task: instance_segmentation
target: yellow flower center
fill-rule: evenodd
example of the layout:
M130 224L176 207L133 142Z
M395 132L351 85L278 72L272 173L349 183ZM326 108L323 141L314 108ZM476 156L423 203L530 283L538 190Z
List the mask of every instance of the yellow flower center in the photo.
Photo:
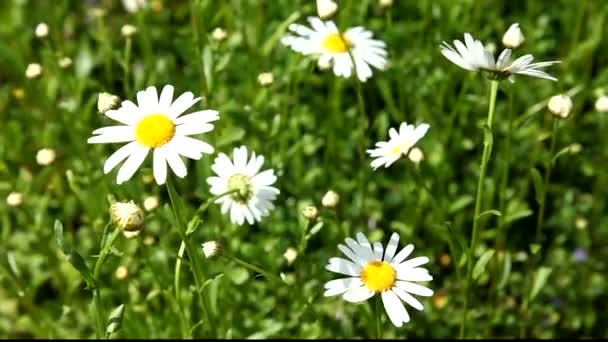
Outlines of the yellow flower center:
M348 48L351 46L351 42L343 35L337 33L333 33L326 36L322 43L324 49L330 52L338 53L342 53L347 52Z
M365 286L374 291L381 292L391 289L396 281L396 271L390 264L384 261L374 261L367 264L363 269L361 275L361 279Z
M399 146L395 146L391 149L390 154L393 156L401 153L401 147Z
M253 195L253 185L249 176L237 173L229 177L227 184L228 191L236 191L229 196L235 201L242 204L246 204L250 200Z
M168 118L161 114L152 114L143 118L137 123L135 135L137 141L143 146L151 148L156 148L165 144L171 140L175 133L175 124Z

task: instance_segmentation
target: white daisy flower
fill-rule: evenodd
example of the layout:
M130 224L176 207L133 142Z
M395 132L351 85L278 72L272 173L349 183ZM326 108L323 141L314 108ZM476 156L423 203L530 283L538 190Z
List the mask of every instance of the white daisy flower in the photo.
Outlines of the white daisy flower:
M308 17L311 28L298 24L291 24L288 29L298 36L288 35L282 38L281 42L295 51L306 55L315 54L320 55L318 62L322 65L333 64L333 70L336 76L350 77L353 69L353 64L348 50L350 50L356 66L356 73L360 81L364 82L373 75L370 65L380 70L386 69L387 61L387 52L383 41L372 39L372 32L360 26L348 29L342 35L333 21L323 21L316 17Z
M530 53L511 61L512 51L508 48L503 50L496 60L494 60L493 54L487 50L479 40L473 39L470 33L464 33L464 44L458 40L453 41L455 48L444 41L441 46L441 53L448 59L455 64L467 70L472 71L481 70L489 79L498 80L508 78L510 82L514 82L513 75L516 74L526 75L556 81L556 78L539 69L555 64L560 63L560 61L554 61L531 63L535 59Z
M379 293L390 321L397 327L401 327L403 323L407 323L411 319L401 300L418 310L423 310L423 304L410 294L428 297L433 295L433 290L413 282L428 281L433 279L426 268L418 267L429 262L428 257L418 257L405 261L415 248L411 243L396 254L399 240L399 234L393 232L383 256L383 246L379 241L372 245L362 233L357 233L357 241L351 238L345 238L346 245L339 244L338 247L349 259L334 257L330 259L326 269L333 272L343 274L350 277L328 281L325 285L324 297L342 295L343 299L350 302L362 302Z
M245 145L234 149L233 156L235 161L231 161L227 155L220 152L211 168L218 176L208 177L207 182L211 185L210 192L217 196L230 191L236 191L229 195L218 198L215 203L221 204L221 210L223 214L230 212L230 221L241 226L245 220L250 224L261 221L262 217L269 215L270 210L274 208L272 202L281 191L271 186L277 179L272 169L259 172L265 160L263 156L257 156L253 151L248 162L248 153Z
M104 173L108 173L121 162L126 159L117 175L117 183L120 184L130 179L144 161L149 151L153 149L153 174L157 184L161 185L165 183L167 174L167 162L177 177L184 178L187 174L187 169L180 156L196 160L200 159L204 153L211 154L214 150L212 146L202 141L188 137L192 135L204 133L213 130L214 126L210 122L220 119L216 110L203 110L181 116L185 111L199 101L191 92L185 92L172 103L174 88L170 85L165 85L159 97L155 86L150 86L144 91L137 92L137 99L138 105L128 100L124 101L118 109L105 111L104 115L124 125L104 127L93 131L94 136L88 139L88 143L116 143L129 142L119 149L107 159L104 165Z
M431 125L424 123L417 126L403 122L400 126L398 131L394 128L390 127L389 132L390 140L377 142L375 149L368 149L367 152L372 158L376 158L370 163L374 170L383 165L387 168L402 156L408 155L410 150L426 133Z

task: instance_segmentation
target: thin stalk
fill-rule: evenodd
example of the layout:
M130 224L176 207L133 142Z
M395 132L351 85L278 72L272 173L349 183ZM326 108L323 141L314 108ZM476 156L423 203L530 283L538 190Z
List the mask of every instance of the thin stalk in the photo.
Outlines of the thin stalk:
M225 252L220 255L242 266L260 274L269 279L276 281L280 283L284 283L282 279L281 278L266 271L239 258L233 255L232 255Z
M180 283L180 279L182 260L186 245L184 241L182 241L179 248L178 255L175 266L174 280L175 296L178 305L180 317L181 322L183 322L182 327L182 338L188 338L191 327L187 320L185 319L185 315L181 306L181 301L180 290L181 288Z
M197 0L191 0L191 23L194 36L194 44L196 51L196 56L200 61L200 85L203 99L206 105L209 105L209 90L205 73L205 62L203 58L203 49L201 45L201 41L199 29L200 25L200 21L198 8L198 4Z
M503 231L505 225L504 218L506 202L506 192L509 175L509 166L511 159L511 147L513 124L513 96L512 92L509 92L509 100L508 123L508 128L505 140L505 154L502 166L502 173L501 182L499 188L499 211L502 215L498 217L498 225L495 249L498 251L504 248L505 233Z
M480 173L478 181L473 221L473 227L470 246L467 257L467 275L465 284L463 316L460 328L460 339L464 338L466 333L468 312L469 292L472 280L473 256L478 241L479 219L478 219L481 209L481 205L483 194L483 188L487 166L491 153L493 142L492 136L486 137L487 134L492 134L492 125L495 108L496 97L498 88L498 80L492 80L491 83L489 107L486 125L489 132L484 132L484 146L480 168Z
M381 319L382 311L381 298L378 294L376 297L375 304L375 311L376 331L376 337L378 340L382 339L381 326Z
M125 94L130 94L131 90L130 79L130 58L132 45L132 41L131 37L126 37L124 53L124 58L123 62L124 66L124 76L123 83Z
M102 309L101 299L99 279L99 274L103 263L109 252L111 247L114 243L122 231L116 227L108 242L102 248L100 252L99 256L95 265L93 275L96 283L93 296L95 310L96 312L96 338L100 339L105 336L103 319L104 321L103 307Z

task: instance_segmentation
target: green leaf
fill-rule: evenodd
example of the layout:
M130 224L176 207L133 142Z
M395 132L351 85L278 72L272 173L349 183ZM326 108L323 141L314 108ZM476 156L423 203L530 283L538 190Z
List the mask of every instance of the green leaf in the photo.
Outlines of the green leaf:
M544 200L544 186L542 178L539 171L535 168L531 168L530 170L534 187L535 189L535 197L538 204L541 205Z
M122 304L117 307L113 309L109 316L107 325L106 330L106 336L107 336L120 330L123 318L125 304Z
M324 222L323 221L319 221L311 228L309 233L308 236L309 237L311 237L316 234L320 231L324 224Z
M187 237L194 233L202 221L201 221L199 217L195 215L189 222L187 226L186 235Z
M67 245L63 237L63 227L60 221L56 220L54 226L55 239L60 248L66 257L67 261L71 263L74 268L81 274L87 283L87 287L91 289L95 288L96 284L95 280L91 271L87 265L82 257L77 252L73 251L69 245Z
M298 20L301 14L297 11L292 13L289 17L279 24L275 32L273 33L262 47L261 50L261 56L268 56L271 51L278 41L284 35L286 30L288 26Z
M532 288L529 299L530 302L532 302L538 294L547 281L552 271L552 268L543 266L538 269L535 275Z
M238 128L230 127L232 128L227 128L222 131L222 135L217 139L216 146L220 147L229 145L243 138L245 134L245 130L242 128Z
M570 153L571 149L571 145L570 145L563 148L555 154L551 160L551 165L555 164L556 160L563 155L566 154Z
M512 262L511 254L508 250L504 254L504 260L503 264L502 273L498 284L498 288L499 290L503 289L506 285L510 274Z
M501 213L497 210L491 209L493 210L487 210L479 214L476 218L476 220L484 216L489 215L501 216Z
M479 277L484 271L488 263L492 257L494 255L495 251L494 249L490 249L486 251L485 251L475 265L472 272L472 278L476 281Z
M452 202L448 208L448 213L453 213L457 212L461 210L473 202L474 198L472 195L463 195L458 198Z
M541 247L541 245L537 243L533 243L535 244L530 244L530 250L533 255L537 254Z
M527 217L533 214L532 210L526 208L515 212L513 213L509 213L505 216L504 223L509 223L517 220L523 218Z
M209 92L213 87L213 56L212 51L210 45L207 44L204 48L203 51L202 56L202 60L204 68L205 77L207 85Z

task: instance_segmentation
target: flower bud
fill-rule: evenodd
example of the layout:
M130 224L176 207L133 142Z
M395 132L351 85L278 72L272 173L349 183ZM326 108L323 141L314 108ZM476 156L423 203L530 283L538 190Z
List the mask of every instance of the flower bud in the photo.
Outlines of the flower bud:
M158 197L154 196L147 196L144 200L143 204L144 208L146 211L150 211L158 207L159 201Z
M203 252L206 258L210 260L217 258L220 255L221 251L221 245L216 241L208 241L202 244L202 246Z
M110 209L111 217L112 221L122 230L124 235L128 238L133 238L138 236L143 226L143 211L132 201L127 202L117 202L113 204Z
M97 106L99 112L104 113L109 110L114 109L119 104L120 100L118 96L110 94L111 93L101 92L103 93L99 93L98 97Z
M379 0L379 5L382 7L388 7L392 6L393 2L393 0Z
M119 280L123 280L127 278L128 274L128 269L126 266L122 265L115 270L115 277Z
M227 32L221 28L219 27L218 27L213 30L211 35L213 39L217 41L221 41L225 39L227 36Z
M595 107L596 111L601 112L608 112L608 96L601 96L596 100L595 105Z
M257 80L260 85L265 86L272 84L274 80L273 78L273 74L269 72L267 72L259 74Z
M440 310L444 308L448 302L448 298L444 291L438 291L433 297L433 304L436 308Z
M25 90L22 88L14 88L12 92L12 94L16 99L20 100L24 98L25 96Z
M302 211L303 216L307 219L307 220L312 221L316 220L318 216L318 209L313 205L307 205Z
M69 57L62 57L58 62L59 66L64 69L67 68L72 65L72 59Z
M10 192L6 199L7 206L8 205L12 207L17 207L21 205L23 201L23 194L18 192Z
M27 67L25 73L26 78L31 79L32 79L36 78L40 76L42 72L42 68L40 64L36 63L30 63Z
M338 8L337 4L332 0L316 0L316 4L318 16L323 19L329 18L335 14Z
M329 190L323 197L321 202L323 206L328 208L332 208L336 207L339 202L339 195L335 192L333 190Z
M43 22L37 25L35 29L35 36L42 39L47 37L49 32L49 28L47 24Z
M296 248L290 247L284 252L283 256L286 260L288 265L290 265L294 262L298 255Z
M147 0L122 0L123 6L128 12L133 13L134 13L144 8L147 4Z
M526 40L520 28L518 23L513 23L508 29L505 33L502 39L502 44L508 48L514 49L518 47Z
M38 151L36 155L36 160L39 165L49 165L55 160L56 156L54 149L44 148Z
M582 230L586 229L588 225L588 221L586 218L582 217L577 217L575 220L575 227L580 230Z
M137 32L137 28L135 26L128 24L126 24L122 26L121 30L121 34L125 37L130 37L136 33Z
M415 164L417 165L424 159L424 155L422 151L417 147L413 147L409 152L408 154L408 158Z
M572 100L569 96L560 94L552 97L551 98L548 103L548 109L555 115L561 118L566 118L569 116L573 106Z

